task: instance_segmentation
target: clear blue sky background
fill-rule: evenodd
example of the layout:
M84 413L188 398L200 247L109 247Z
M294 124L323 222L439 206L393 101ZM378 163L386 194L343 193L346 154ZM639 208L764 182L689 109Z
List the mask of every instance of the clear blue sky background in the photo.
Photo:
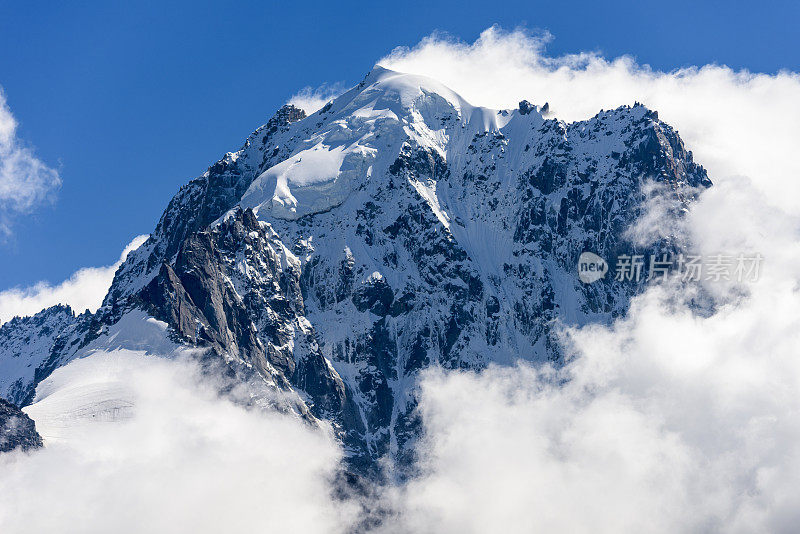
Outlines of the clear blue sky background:
M300 88L330 82L357 83L376 61L397 45L412 45L436 29L470 42L494 22L509 30L517 26L549 30L556 38L547 50L552 54L595 49L610 57L628 53L658 69L668 70L687 65L715 62L755 71L800 70L800 8L796 2L648 2L571 1L347 2L266 2L216 3L200 1L167 2L50 2L0 0L0 84L20 125L19 134L45 162L60 169L63 185L54 204L16 222L13 239L0 245L0 289L46 280L57 283L80 267L110 264L133 236L151 231L164 207L179 186L201 173L227 151L237 149L248 135Z

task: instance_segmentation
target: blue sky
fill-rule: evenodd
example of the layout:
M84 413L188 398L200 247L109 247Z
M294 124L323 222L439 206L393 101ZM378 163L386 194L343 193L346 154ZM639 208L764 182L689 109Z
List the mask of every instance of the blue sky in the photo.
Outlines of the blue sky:
M781 69L800 70L800 38L796 29L800 8L790 1L746 6L723 2L523 2L281 3L138 2L136 6L119 3L84 2L77 5L1 1L0 6L0 80L9 108L19 123L18 135L44 162L58 169L63 183L53 202L14 220L12 235L0 243L0 290L46 280L57 283L82 266L111 265L134 235L150 232L174 191L228 151L238 149L245 137L302 87L334 82L356 84L378 59L399 45L411 46L436 29L471 43L489 25L549 30L556 39L546 48L550 54L597 50L607 57L629 54L657 69L669 70L694 64L723 63L735 68L772 73Z

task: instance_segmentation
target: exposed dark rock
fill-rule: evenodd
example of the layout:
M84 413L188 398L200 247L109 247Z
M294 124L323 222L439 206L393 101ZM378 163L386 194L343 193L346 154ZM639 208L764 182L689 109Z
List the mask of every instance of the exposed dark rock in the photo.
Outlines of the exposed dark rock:
M519 110L522 115L526 115L535 110L535 108L530 102L526 100L522 100L519 104Z
M43 442L41 437L36 430L34 421L23 412L16 406L1 398L0 399L0 453L7 452L17 449L28 451L43 447Z

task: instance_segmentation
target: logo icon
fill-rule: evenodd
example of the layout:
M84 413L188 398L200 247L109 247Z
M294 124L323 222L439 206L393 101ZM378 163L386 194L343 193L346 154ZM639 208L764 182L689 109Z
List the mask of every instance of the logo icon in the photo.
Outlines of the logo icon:
M608 270L608 266L605 260L599 256L591 252L583 252L580 256L578 262L578 274L581 281L586 284L592 283L604 277Z

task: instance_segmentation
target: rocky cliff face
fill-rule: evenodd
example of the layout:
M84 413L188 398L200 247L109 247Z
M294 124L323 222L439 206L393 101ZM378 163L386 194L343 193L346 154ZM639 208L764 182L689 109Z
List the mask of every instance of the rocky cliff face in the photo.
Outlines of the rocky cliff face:
M28 451L41 447L43 444L41 437L36 430L34 421L32 420L16 406L0 398L0 453L7 452L17 449Z
M416 380L424 368L479 369L492 362L560 360L562 356L555 334L559 325L603 321L623 312L641 284L604 279L587 286L577 278L576 263L583 250L611 259L621 252L658 253L680 248L680 236L665 234L645 247L627 242L628 229L641 220L653 194L670 205L675 218L710 181L672 129L642 105L601 112L591 119L569 124L542 116L538 107L524 101L516 111L476 108L433 80L396 73L377 67L363 82L310 116L289 105L249 137L242 149L226 156L173 197L149 240L129 257L117 273L102 309L94 316L77 318L62 310L42 312L50 319L23 319L0 329L1 361L11 358L24 329L48 348L30 359L43 371L25 376L13 392L13 402L24 402L43 375L70 358L134 310L142 310L169 325L174 341L204 348L232 368L248 370L272 387L297 393L296 413L332 422L356 466L368 468L387 455L405 464L413 460L413 443L417 435ZM35 321L53 323L54 338Z

